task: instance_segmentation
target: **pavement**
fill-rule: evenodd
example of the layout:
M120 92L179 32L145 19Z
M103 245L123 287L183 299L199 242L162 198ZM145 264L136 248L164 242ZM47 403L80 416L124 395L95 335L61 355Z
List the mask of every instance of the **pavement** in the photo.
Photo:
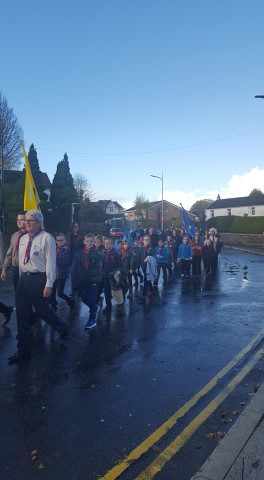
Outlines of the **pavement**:
M264 480L264 383L259 389L249 404L245 409L236 422L213 452L191 480ZM235 248L237 249L260 255L264 255L263 250L256 249L250 248Z
M213 452L191 480L264 480L264 383L259 389L249 404L245 409L236 422Z
M247 247L241 246L225 245L226 248L230 248L236 250L243 251L245 252L254 254L264 256L264 249L262 248Z
M264 480L264 383L254 396L250 403L241 414L236 422L213 452L191 480ZM240 247L228 246L229 248L259 255L264 255L263 249L248 247Z

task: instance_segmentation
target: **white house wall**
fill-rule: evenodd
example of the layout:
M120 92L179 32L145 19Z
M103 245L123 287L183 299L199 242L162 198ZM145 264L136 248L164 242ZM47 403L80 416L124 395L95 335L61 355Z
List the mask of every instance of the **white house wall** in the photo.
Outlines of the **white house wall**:
M116 215L117 214L122 214L123 212L123 210L119 208L118 208L114 205L108 205L106 209L106 214Z
M258 205L254 207L255 206L232 207L231 210L231 215L238 216L264 216L264 205ZM223 216L228 216L228 208L219 208L215 209L207 209L205 211L205 219L208 220L213 217L212 216L212 210L214 211L214 217ZM252 215L252 208L255 208L255 215Z

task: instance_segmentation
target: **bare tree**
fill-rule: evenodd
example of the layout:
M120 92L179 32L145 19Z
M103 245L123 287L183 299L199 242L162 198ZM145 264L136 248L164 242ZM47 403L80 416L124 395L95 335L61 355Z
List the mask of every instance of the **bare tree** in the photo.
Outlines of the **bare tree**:
M2 224L2 230L5 234L5 222L4 189L4 170L11 169L15 169L19 167L21 163L22 152L21 147L21 143L23 140L23 132L14 113L12 108L8 104L6 97L5 97L0 90L0 176L1 174L0 181L1 181L0 188L0 196Z
M145 224L145 222L148 222L148 209L150 205L150 203L143 193L140 194L142 195L137 194L137 195L134 202L134 206L136 211L136 215L139 220L143 223L141 224Z
M21 141L23 141L23 133L22 129L18 123L17 117L14 113L13 109L9 106L6 98L0 90L0 146L1 164L5 170L8 169L16 169L20 167L22 154L21 147Z
M92 189L90 184L86 176L81 173L76 173L73 178L74 182L74 186L78 194L78 195L80 202L82 202L86 199L89 199L91 202L96 196L96 192Z

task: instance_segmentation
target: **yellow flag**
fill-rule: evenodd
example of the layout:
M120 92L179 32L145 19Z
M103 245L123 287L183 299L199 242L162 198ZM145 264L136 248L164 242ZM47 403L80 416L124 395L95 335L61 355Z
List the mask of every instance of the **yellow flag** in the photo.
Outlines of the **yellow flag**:
M22 147L22 151L24 156L25 162L25 169L26 173L25 180L24 201L24 209L25 211L32 210L40 210L39 206L40 200L35 184L32 174L28 158L25 150L23 146Z

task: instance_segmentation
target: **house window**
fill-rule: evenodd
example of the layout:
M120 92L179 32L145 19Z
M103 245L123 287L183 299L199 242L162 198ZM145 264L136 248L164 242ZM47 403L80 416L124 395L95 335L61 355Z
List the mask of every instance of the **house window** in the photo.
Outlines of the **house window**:
M113 211L113 207L110 207L109 209L111 214Z
M252 207L251 210L251 214L252 216L255 215L255 207Z
M214 215L214 210L211 210L211 216L213 219Z
M228 208L227 212L228 210L228 215L231 216L231 208Z

